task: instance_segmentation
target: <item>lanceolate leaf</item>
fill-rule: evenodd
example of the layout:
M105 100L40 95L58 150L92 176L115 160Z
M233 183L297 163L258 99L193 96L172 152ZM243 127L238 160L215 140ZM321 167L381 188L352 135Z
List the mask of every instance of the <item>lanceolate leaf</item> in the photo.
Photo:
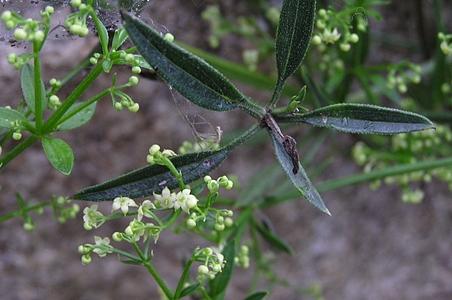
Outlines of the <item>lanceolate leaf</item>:
M274 146L276 155L282 167L289 177L295 186L303 195L308 201L322 211L330 215L330 213L318 192L311 182L303 168L301 164L298 161L298 168L297 172L294 172L293 158L287 153L282 141L276 136L272 134L272 139Z
M278 29L276 41L276 55L277 61L279 81L281 85L288 77L294 73L301 63L305 55L308 48L312 33L315 14L315 0L285 0L282 8L280 22Z
M162 35L132 15L123 12L123 18L125 22L125 26L130 38L146 61L152 66L157 74L172 87L189 100L200 106L211 110L222 111L227 111L236 108L237 104L243 103L247 101L246 97L237 90L222 74L200 58L179 47L175 43L166 41Z
M21 86L24 98L26 102L28 107L34 112L35 108L35 95L33 67L26 63L21 69L20 79L21 81ZM41 89L42 93L41 97L42 101L42 110L43 112L47 104L47 100L45 92L45 87L43 82L41 82L42 87Z
M343 132L367 134L394 134L417 131L434 128L433 123L427 118L417 114L400 110L364 104L338 104L327 106L307 113L299 114L299 113L275 116L276 120L289 123L297 123L301 122L316 126L333 128Z
M199 282L190 285L183 289L180 295L180 299L181 298L185 297L193 293L200 287L200 283Z
M74 156L73 152L71 148L67 143L60 139L50 138L47 137L42 139L42 145L45 153L48 159L52 166L60 172L65 175L69 175L71 173L74 163Z
M255 221L254 220L253 224L257 231L262 237L265 240L275 249L286 253L292 255L292 248L284 241L277 236L275 234L271 229L264 224L260 224Z
M178 187L178 183L176 179L167 168L159 165L152 165L131 172L117 178L95 186L86 188L74 196L75 199L91 201L108 201L120 196L135 198L152 195L155 192L160 192L163 188L167 187L171 189ZM206 175L220 164L228 155L230 149L223 149L221 150L196 153L179 156L171 159L176 168L182 172L183 178L185 183L189 183Z
M94 114L96 109L96 103L93 103L70 118L62 123L62 124L58 126L59 131L60 130L69 130L77 128L82 126L88 122L90 121ZM68 115L70 114L86 103L78 103L70 108L63 117L63 118Z
M26 118L19 112L15 110L3 107L0 107L0 128L7 128L9 129L14 127L16 121L19 121L19 126L21 121L26 121Z

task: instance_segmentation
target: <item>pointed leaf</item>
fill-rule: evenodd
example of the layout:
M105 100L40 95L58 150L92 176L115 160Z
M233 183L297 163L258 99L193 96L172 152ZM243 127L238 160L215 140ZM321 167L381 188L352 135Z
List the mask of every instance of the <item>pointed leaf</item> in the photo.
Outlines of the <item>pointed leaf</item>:
M277 61L279 82L284 82L289 76L293 74L300 65L305 55L308 48L312 33L315 14L315 0L285 0L282 7L280 22L278 29L276 41L276 55Z
M200 283L196 283L192 284L183 289L180 295L180 299L181 298L188 296L193 293L200 287Z
M280 251L284 252L290 255L292 255L293 252L291 247L284 241L277 236L275 234L269 227L264 224L260 224L255 221L254 220L253 224L256 229L263 239L269 243L269 245Z
M35 96L33 67L28 64L24 64L21 69L21 73L20 78L21 82L21 86L24 98L27 104L31 111L35 112ZM46 108L47 102L46 93L44 84L41 80L42 89L41 87L42 95L41 93L42 105L42 112Z
M17 121L21 122L26 120L25 116L24 116L19 112L10 108L0 107L0 127L3 128L7 128L9 129L14 127L14 123Z
M276 120L289 123L297 123L301 122L316 126L333 128L343 132L369 134L396 134L417 131L434 128L433 123L425 117L415 113L394 109L364 104L349 104L345 103L328 106L306 113L301 114L297 113L292 114L275 116Z
M131 39L140 53L160 77L181 94L189 100L200 106L211 110L222 111L226 111L234 109L239 104L247 101L246 97L237 90L222 74L200 58L190 53L178 46L173 42L166 41L160 34L137 18L129 14L123 12L123 18L125 22L125 27Z
M67 143L60 139L46 137L42 139L42 145L45 153L48 159L52 166L60 172L65 175L69 175L71 173L74 163L74 156L73 152L71 148Z
M261 300L265 298L268 294L268 292L264 291L259 291L261 292L256 292L246 297L244 300Z
M293 158L287 153L282 141L277 137L273 134L271 134L275 150L276 155L282 167L289 177L295 186L303 195L309 202L322 211L330 215L330 213L318 192L311 182L303 168L301 164L298 161L298 168L295 173L293 162L294 164Z
M65 121L58 126L58 129L63 131L65 130L69 130L74 129L80 127L84 125L88 122L90 121L94 114L96 109L96 103L93 103L76 114L69 119ZM63 117L63 118L76 110L85 104L84 102L73 105L68 111L67 111Z
M160 192L163 188L167 187L171 189L178 187L178 183L176 179L167 168L159 165L152 165L131 172L117 178L98 185L86 188L74 196L75 199L91 201L108 201L120 196L135 198L152 195L155 192ZM173 158L172 161L176 168L182 172L183 178L185 183L189 183L206 175L220 164L230 153L229 148L216 151L209 151L184 155Z
M235 252L235 238L231 238L227 243L222 252L225 260L225 264L221 273L217 274L215 278L210 281L210 291L209 295L214 298L219 295L223 293L226 289L228 285L231 278L234 266Z
M114 34L112 44L112 48L113 50L117 50L124 44L128 37L128 35L126 31L122 26L121 28L117 29Z

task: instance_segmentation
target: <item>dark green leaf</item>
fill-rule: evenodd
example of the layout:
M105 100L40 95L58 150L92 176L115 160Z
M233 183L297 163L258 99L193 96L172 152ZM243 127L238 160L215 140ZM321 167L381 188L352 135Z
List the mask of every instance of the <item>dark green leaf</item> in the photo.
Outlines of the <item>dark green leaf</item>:
M295 123L301 122L316 126L333 128L340 131L352 133L393 134L417 131L434 128L433 123L427 118L417 114L400 110L364 104L348 104L344 103L324 107L307 113L299 114L298 113L285 115L275 116L275 119L282 122Z
M210 296L214 298L219 295L223 293L226 289L228 285L231 278L234 266L235 252L235 238L228 239L228 241L222 252L223 255L226 262L224 267L221 273L217 274L215 278L210 281Z
M124 9L130 12L139 13L143 10L146 5L151 1L147 0L119 0L119 7L122 9Z
M322 211L330 215L330 213L318 192L311 182L303 168L301 164L298 161L298 169L296 173L294 169L293 159L287 152L284 146L282 141L278 137L271 133L276 155L282 167L289 177L295 186L303 195L309 202Z
M117 178L95 186L86 188L74 196L75 199L91 201L108 201L120 196L135 198L152 195L155 192L160 192L163 188L167 187L171 189L178 187L178 183L175 177L171 174L167 168L159 165L152 165L131 172ZM184 155L173 158L172 161L176 168L182 172L183 178L185 183L189 183L206 175L220 164L229 154L229 148L216 151L209 151Z
M256 292L246 297L244 300L261 300L265 298L268 294L268 292L264 291L260 291L262 292Z
M63 131L65 130L69 130L80 127L84 125L88 122L90 121L94 114L96 109L96 103L93 103L73 116L69 119L65 121L60 125L59 124L58 129ZM63 117L63 118L76 110L85 104L85 103L82 102L74 105L67 111Z
M278 250L286 253L292 255L293 252L291 247L284 241L274 234L271 229L267 226L263 224L259 224L258 222L254 221L253 224L256 229L262 237L263 238L273 247Z
M71 148L67 143L60 139L46 137L42 139L42 145L45 153L48 159L52 166L60 172L65 175L69 175L71 173L74 163L74 156L73 152Z
M7 128L9 129L14 127L16 121L19 121L19 126L21 122L26 121L26 118L19 112L15 110L3 107L0 107L0 127L3 128Z
M282 8L280 22L278 29L276 41L276 55L277 61L279 82L282 83L291 75L295 72L300 65L305 55L308 48L312 33L315 14L315 0L285 0Z
M21 69L21 73L20 77L21 81L21 86L24 98L27 104L31 111L35 112L35 96L33 67L28 64L24 64ZM42 95L41 93L42 105L42 110L43 112L47 105L47 101L44 83L41 80L42 89L41 87Z
M192 284L183 289L180 295L180 298L186 297L194 292L200 287L200 283L195 283L193 284Z
M125 22L125 26L130 38L134 43L138 50L145 59L153 68L160 77L181 94L189 100L198 105L205 108L218 111L227 111L236 108L238 104L243 103L247 101L246 97L237 90L222 74L200 58L179 47L173 42L166 41L160 34L137 18L124 12L123 17Z

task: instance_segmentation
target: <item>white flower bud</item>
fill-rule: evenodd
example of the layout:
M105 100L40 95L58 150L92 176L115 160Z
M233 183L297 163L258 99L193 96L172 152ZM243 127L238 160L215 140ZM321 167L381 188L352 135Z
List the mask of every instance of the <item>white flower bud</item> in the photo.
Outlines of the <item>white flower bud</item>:
M84 255L81 257L81 261L83 265L87 265L91 263L92 259L90 255Z
M129 53L130 54L126 54L125 56L125 60L130 63L134 62L135 60L135 59L134 55Z
M191 229L195 227L196 227L196 223L195 220L194 220L191 218L189 218L186 223L187 227Z
M45 12L51 15L52 14L54 13L54 7L50 6L48 6L45 8Z
M207 183L211 181L212 180L211 176L206 175L204 178L204 182Z
M345 52L347 52L351 49L351 45L347 43L344 43L340 44L340 49Z
M139 66L136 66L132 68L132 72L135 74L140 74L142 70L141 69Z
M225 217L224 223L226 227L231 227L233 224L233 219L229 217L227 217L226 219Z
M322 40L320 36L318 35L314 35L314 37L312 39L312 43L315 45L320 45L322 42Z
M114 104L114 108L119 111L122 110L123 106L122 106L121 102L115 102Z
M81 0L71 0L71 6L72 6L75 8L81 7L79 6L82 4Z
M169 42L173 42L175 38L173 34L169 33L167 33L164 35L164 39Z
M128 110L131 112L135 113L139 111L139 105L138 103L134 103L133 105L128 107Z
M209 271L208 267L204 265L200 265L198 268L198 274L203 275L205 275L209 273Z
M13 139L17 141L18 141L22 138L22 134L19 132L14 132L12 136Z
M153 155L160 151L160 149L161 149L159 145L155 144L151 146L149 150L149 154Z
M136 76L131 76L128 81L129 84L133 86L134 86L138 85L139 81L139 78Z
M349 40L351 43L357 43L359 40L359 36L356 34L354 33L350 35Z
M223 224L221 224L217 223L217 225L216 223L214 227L215 229L215 230L219 231L223 231L225 229L225 225Z
M12 18L12 14L11 11L7 10L3 12L1 16L1 19L6 22Z
M112 239L117 242L121 242L123 240L122 235L120 232L114 232L112 236Z
M98 61L96 58L92 57L91 57L89 61L90 61L91 64L95 65L99 62Z
M22 28L17 28L14 32L14 36L17 40L22 41L22 40L26 40L28 36L27 32Z

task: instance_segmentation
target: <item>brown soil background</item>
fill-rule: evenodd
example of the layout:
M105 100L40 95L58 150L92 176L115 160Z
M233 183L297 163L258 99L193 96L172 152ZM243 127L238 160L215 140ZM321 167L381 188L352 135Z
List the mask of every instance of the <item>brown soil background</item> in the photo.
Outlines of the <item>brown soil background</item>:
M302 200L281 205L265 212L275 225L276 229L294 248L294 256L281 255L276 258L273 267L279 275L298 288L305 288L318 283L322 288L326 299L371 300L384 299L391 300L452 299L452 211L451 192L443 184L433 183L426 188L426 199L422 204L413 206L402 204L397 188L388 186L373 192L365 185L337 190L323 195L334 217L325 217ZM54 195L71 193L84 186L93 184L142 165L149 145L158 143L168 148L176 148L183 141L191 137L190 128L180 117L167 87L157 82L144 81L130 93L139 101L142 110L137 114L114 111L107 99L100 103L93 121L77 131L61 135L73 146L76 157L76 164L71 177L65 177L52 170L38 145L34 147L9 166L0 176L0 214L15 209L14 193L19 190L27 199L42 200ZM82 266L76 249L79 244L91 241L94 234L105 235L122 228L125 224L107 225L98 232L87 232L82 229L81 217L59 226L48 213L37 218L37 229L31 233L23 232L21 220L9 221L0 225L0 299L16 300L55 299L158 299L155 286L142 268L120 264L115 257L94 260L89 266ZM163 24L179 39L206 49L207 26L199 17L205 5L214 1L185 1L167 0L152 4L144 16L151 16L155 24ZM93 46L93 40L56 40L50 42L44 54L44 69L47 78L60 77L78 62ZM155 248L155 262L165 278L174 285L179 275L181 259L198 244L191 235L178 236L168 233L162 236ZM236 174L243 183L254 173L273 161L271 149L268 144L258 150L245 146L233 154L217 173ZM339 134L325 143L325 148L335 149L335 162L317 181L335 178L360 171L348 157L353 139L346 135ZM385 8L385 22L374 25L384 32L394 31L398 34L412 36L414 31L409 9L399 4ZM0 105L15 103L20 91L17 73L1 58L0 63ZM200 113L215 126L220 125L225 132L243 128L253 122L242 113L210 113L190 107L192 113ZM251 271L240 271L235 278L226 299L242 299L248 290ZM229 43L224 43L217 54L237 61L246 42L228 37ZM275 287L269 299L310 299L291 288ZM247 11L243 1L220 1L228 15L236 15ZM0 42L0 56L16 50ZM320 162L332 155L322 150L315 160ZM245 93L261 98L268 94L255 92L245 87ZM95 89L108 85L109 79L104 76ZM304 135L302 130L292 129L299 139ZM374 59L389 59L384 54ZM101 206L107 211L111 208L106 204Z

